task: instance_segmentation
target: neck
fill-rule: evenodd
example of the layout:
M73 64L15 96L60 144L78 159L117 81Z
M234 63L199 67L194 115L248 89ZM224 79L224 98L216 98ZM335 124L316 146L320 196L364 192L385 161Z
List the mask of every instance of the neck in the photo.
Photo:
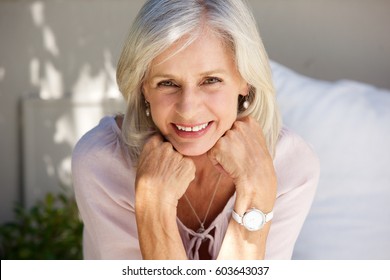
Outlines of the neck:
M179 218L187 227L192 228L195 232L200 228L199 220L201 220L201 224L205 219L204 225L206 229L209 225L223 209L230 198L234 193L235 189L233 182L227 177L220 173L213 165L206 154L195 157L190 157L193 161L196 167L195 179L192 181L187 189L186 194L179 201L177 214ZM195 217L194 210L198 218ZM209 211L208 215L205 214Z
M190 157L193 161L196 167L196 171L195 178L193 182L196 185L200 185L198 186L204 185L201 183L207 180L212 180L212 178L217 177L218 174L219 176L219 171L214 167L212 163L209 159L206 153L202 155L193 157Z

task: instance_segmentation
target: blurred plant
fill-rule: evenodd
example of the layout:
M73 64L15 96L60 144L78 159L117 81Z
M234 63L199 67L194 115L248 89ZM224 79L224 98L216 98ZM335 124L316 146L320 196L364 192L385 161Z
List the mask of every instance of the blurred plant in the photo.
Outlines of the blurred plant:
M39 202L30 209L26 209L19 205L15 207L16 221L0 225L0 249L1 259L38 259L42 260L53 259L82 259L82 230L83 226L78 214L78 210L74 198L61 194L55 195L48 193L43 201Z

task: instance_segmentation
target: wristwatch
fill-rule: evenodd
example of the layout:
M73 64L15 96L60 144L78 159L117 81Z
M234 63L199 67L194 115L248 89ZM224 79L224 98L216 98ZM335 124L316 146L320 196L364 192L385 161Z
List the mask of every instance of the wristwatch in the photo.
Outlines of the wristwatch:
M263 212L258 209L254 208L252 208L248 210L241 216L233 210L232 213L232 218L239 224L244 226L247 230L251 231L255 231L259 230L263 227L265 223L269 222L273 217L273 211L269 212L268 214L264 214Z

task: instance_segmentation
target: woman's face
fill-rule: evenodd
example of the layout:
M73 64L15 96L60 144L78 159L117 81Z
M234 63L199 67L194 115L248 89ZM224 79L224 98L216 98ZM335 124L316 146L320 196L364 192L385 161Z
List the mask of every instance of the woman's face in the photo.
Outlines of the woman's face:
M210 32L207 32L187 47L176 54L173 54L181 48L185 41L179 41L153 60L144 84L143 89L146 100L150 103L151 116L155 124L163 135L174 147L180 153L186 156L196 156L204 154L213 147L220 137L230 128L237 117L238 95L246 95L248 90L247 84L240 75L236 68L231 51L226 48L221 40Z

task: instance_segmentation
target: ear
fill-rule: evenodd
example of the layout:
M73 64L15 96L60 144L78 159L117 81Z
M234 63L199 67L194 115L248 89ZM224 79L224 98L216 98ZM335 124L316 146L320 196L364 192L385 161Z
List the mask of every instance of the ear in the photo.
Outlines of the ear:
M240 89L240 95L243 96L247 96L249 94L250 86L245 80L243 83L243 84Z
M144 98L148 103L149 101L149 90L148 92L147 88L144 83L143 83L141 87L141 92L144 97Z

